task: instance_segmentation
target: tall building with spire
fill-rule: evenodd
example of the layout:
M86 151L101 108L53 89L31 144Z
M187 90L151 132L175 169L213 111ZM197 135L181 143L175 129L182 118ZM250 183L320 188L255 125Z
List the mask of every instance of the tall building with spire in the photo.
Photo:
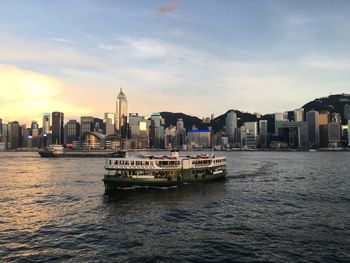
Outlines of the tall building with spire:
M117 97L116 106L116 122L115 120L116 130L118 134L120 134L123 126L125 127L128 114L128 109L127 98L125 94L123 92L121 88L120 91Z

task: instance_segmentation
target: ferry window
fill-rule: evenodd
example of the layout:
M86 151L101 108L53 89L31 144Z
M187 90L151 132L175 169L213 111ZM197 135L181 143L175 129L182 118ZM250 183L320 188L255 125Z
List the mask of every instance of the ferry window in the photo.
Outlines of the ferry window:
M134 161L131 161L131 165L134 165Z
M153 165L153 161L150 161L150 165Z
M138 161L136 161L136 165L140 165L140 162Z
M129 165L129 161L127 161L126 160L125 165Z
M115 164L118 164L118 161L116 159Z
M149 165L149 162L147 161L146 160L145 165Z
M109 164L112 164L112 160L109 160Z

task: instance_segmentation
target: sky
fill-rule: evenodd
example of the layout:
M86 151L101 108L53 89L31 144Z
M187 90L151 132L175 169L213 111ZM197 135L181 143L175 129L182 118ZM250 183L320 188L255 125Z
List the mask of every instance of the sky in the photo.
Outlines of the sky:
M121 87L128 97L129 111L148 116L153 112L165 111L182 112L200 117L219 115L230 109L252 112L269 113L295 109L316 98L338 93L350 93L350 1L333 1L233 0L140 1L136 0L123 1L105 0L99 1L85 0L47 1L43 0L9 1L3 0L0 9L0 118L6 121L16 120L28 124L32 120L41 121L43 112L64 111L66 120L78 118L83 115L91 115L102 118L104 112L114 112L116 98Z

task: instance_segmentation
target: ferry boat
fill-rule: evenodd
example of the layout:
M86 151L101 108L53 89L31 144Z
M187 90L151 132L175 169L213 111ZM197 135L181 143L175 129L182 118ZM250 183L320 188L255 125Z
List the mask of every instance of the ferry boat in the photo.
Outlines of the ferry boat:
M226 158L211 156L207 154L192 156L179 156L179 152L174 150L169 156L149 156L127 157L126 152L116 152L113 157L106 160L105 168L106 172L103 180L106 190L114 190L123 188L138 187L169 187L187 184L213 181L226 178Z
M43 150L39 151L39 155L42 157L59 157L63 156L64 152L64 147L62 145L58 145L54 144L55 145L50 145Z
M39 155L42 157L49 158L56 158L60 157L61 158L66 157L85 158L94 158L98 157L103 158L111 157L113 156L113 152L109 151L65 151L63 146L61 145L50 145L44 149L39 151Z

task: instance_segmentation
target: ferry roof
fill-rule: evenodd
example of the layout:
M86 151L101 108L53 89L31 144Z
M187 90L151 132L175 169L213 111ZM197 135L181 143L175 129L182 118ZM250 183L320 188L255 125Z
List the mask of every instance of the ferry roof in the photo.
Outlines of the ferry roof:
M202 154L203 155L182 155L175 157L167 155L143 155L129 156L125 159L141 159L160 160L175 160L194 159L202 159L200 160L207 159L225 159L225 157L217 156L206 155Z

